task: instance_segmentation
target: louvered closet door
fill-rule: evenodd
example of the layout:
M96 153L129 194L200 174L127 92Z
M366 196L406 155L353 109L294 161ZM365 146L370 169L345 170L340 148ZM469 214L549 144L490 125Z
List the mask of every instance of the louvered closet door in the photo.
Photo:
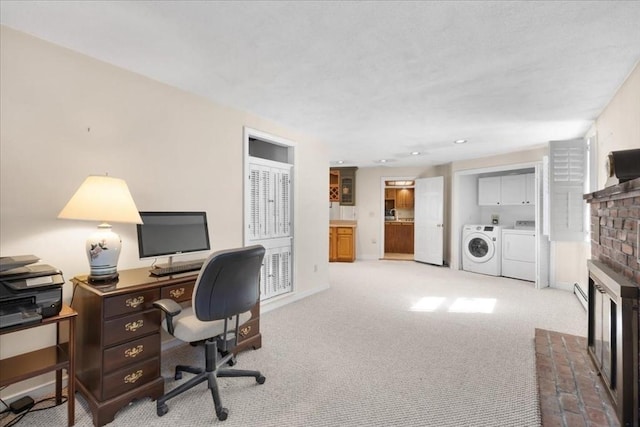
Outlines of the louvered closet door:
M292 251L291 240L291 165L255 158L253 163L249 163L249 177L250 181L248 189L250 193L247 226L248 237L252 244L261 244L267 248L261 274L261 300L267 299L288 292L292 291L291 264Z
M586 144L583 139L564 141L550 141L549 146L549 181L550 215L550 241L579 241L584 240L586 231L584 217L585 203L583 199L583 194L585 190L586 171Z
M280 247L267 249L264 260L263 268L261 272L261 299L263 300L288 292L292 291L291 280L291 246Z

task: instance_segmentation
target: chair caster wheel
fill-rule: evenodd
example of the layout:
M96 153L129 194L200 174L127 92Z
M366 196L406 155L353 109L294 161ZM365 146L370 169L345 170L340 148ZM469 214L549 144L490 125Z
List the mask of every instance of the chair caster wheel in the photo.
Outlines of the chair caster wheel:
M257 383L260 384L264 384L264 383L266 379L263 375L260 375L260 376L256 378Z
M168 411L168 407L166 404L162 404L157 406L157 415L160 416L164 416Z
M176 372L174 376L174 380L178 380L182 379L182 372Z
M217 418L221 421L223 421L227 419L228 415L228 409L223 407L217 415Z
M234 357L230 359L227 363L228 366L233 366L237 364L237 359L236 361L235 355Z

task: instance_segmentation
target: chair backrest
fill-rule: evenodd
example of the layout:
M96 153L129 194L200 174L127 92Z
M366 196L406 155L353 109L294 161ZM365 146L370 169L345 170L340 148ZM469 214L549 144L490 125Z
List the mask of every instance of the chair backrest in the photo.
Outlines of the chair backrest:
M210 255L205 262L197 278L192 297L192 304L196 317L202 321L208 321L224 319L249 310L260 300L260 270L266 249L260 244L248 247L219 251Z

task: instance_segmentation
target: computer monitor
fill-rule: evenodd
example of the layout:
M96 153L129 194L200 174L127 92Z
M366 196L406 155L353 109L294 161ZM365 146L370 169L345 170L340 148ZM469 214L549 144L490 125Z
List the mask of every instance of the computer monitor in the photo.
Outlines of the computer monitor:
M206 212L140 212L143 223L137 225L139 255L141 259L165 256L171 257L177 255L210 250L210 244Z

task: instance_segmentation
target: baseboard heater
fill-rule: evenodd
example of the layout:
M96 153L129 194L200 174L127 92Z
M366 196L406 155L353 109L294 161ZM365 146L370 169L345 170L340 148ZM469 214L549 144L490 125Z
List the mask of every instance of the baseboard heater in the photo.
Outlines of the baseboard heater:
M579 283L574 283L574 290L573 288L574 293L585 309L586 311L588 308L588 300L589 302L588 296L584 291L578 284Z

